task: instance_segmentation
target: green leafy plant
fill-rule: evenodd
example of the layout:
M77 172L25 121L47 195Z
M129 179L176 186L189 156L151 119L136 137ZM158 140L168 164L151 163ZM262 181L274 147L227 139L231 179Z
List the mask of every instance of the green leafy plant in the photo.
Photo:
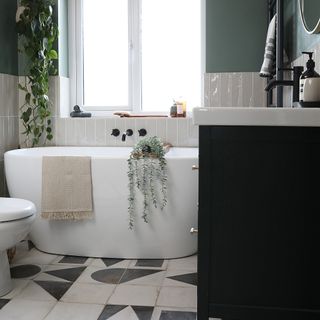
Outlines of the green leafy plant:
M49 90L49 74L55 74L54 60L58 58L57 52L53 49L53 45L58 35L58 27L54 22L52 17L54 0L21 0L17 13L17 22L16 24L21 46L19 51L26 55L28 62L26 68L26 80L24 84L19 83L19 89L25 93L25 99L24 104L20 107L21 111L21 117L24 128L25 129L23 133L26 137L26 144L34 146L39 145L42 141L44 145L47 140L52 140L51 115L51 103L48 96Z
M160 205L160 209L163 210L167 203L167 177L166 170L165 147L159 138L155 136L156 137L145 138L139 141L134 147L128 160L129 195L128 199L129 203L128 209L129 215L129 228L132 229L134 224L135 202L135 190L137 189L143 194L143 208L142 217L145 222L148 223L148 216L150 212L150 200L154 207L158 208L157 184L160 184L160 190L162 197Z

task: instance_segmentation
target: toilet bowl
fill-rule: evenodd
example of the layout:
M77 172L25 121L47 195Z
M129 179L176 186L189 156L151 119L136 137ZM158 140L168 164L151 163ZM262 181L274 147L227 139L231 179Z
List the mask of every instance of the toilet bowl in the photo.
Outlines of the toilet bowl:
M24 239L29 232L32 224L35 218L36 210L35 205L31 202L26 200L14 198L0 198L0 297L5 295L12 290L12 285L10 273L10 269L8 260L6 250L16 245L20 241Z

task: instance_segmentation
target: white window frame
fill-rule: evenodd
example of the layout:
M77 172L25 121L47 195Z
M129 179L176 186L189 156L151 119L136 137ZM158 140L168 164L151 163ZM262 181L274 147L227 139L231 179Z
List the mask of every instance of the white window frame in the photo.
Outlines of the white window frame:
M140 30L141 0L128 0L128 7L129 17L128 26L129 30L128 37L128 54L129 78L128 106L118 107L120 106L106 106L102 107L94 106L83 106L83 83L84 79L83 66L83 41L82 22L83 0L68 0L68 21L69 53L69 67L70 89L70 102L72 111L74 105L78 105L86 110L91 112L95 116L111 115L115 111L120 109L126 111L131 111L134 113L145 113L142 111L141 98L141 43ZM201 91L201 105L204 105L204 89L205 55L205 0L201 0ZM169 112L160 111L155 113L165 114Z

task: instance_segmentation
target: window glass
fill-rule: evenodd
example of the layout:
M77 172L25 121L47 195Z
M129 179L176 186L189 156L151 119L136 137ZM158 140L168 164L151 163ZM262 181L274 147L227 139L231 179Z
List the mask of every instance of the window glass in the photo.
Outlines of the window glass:
M128 0L83 0L83 97L84 105L91 106L117 107L128 106Z
M201 0L142 0L142 109L145 111L157 111L161 110L166 111L172 103L172 99L179 99L180 96L187 101L187 107L200 105L201 89Z

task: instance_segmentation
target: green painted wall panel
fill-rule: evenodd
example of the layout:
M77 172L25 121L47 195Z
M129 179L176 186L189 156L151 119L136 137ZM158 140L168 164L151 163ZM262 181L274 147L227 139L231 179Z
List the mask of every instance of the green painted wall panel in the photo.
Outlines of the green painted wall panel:
M12 74L17 75L18 73L18 68L17 45L17 35L15 29L15 17L17 6L16 0L0 0L0 56L0 73Z
M206 0L206 72L254 72L260 70L263 59L267 28L267 0Z
M301 52L312 49L316 44L320 42L320 34L309 35L305 32L300 16L299 9L298 0L285 0L285 44L287 53L290 61L292 61L301 55ZM319 1L314 9L314 10L319 12L319 18L320 16L320 0Z

